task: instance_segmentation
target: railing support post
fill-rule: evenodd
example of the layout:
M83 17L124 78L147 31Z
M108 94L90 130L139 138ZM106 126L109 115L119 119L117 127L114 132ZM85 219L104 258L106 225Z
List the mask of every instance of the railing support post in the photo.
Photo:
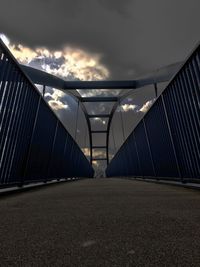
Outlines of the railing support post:
M24 178L25 178L27 173L28 163L30 158L32 143L33 143L33 139L35 132L37 122L39 111L41 100L42 96L41 98L41 94L38 101L38 103L36 113L34 121L34 123L31 137L28 151L27 158L24 171L23 178L21 180L21 185L19 186L22 186L24 182Z
M182 182L183 182L183 178L181 173L179 164L177 155L174 143L172 134L170 125L167 112L165 103L163 95L161 95L161 97L163 105L165 115L167 123L167 125L169 132L171 142L174 154L177 167L178 172Z
M145 119L143 118L142 120L143 122L145 133L148 146L151 160L154 174L155 178L156 177L156 173L155 166L153 159L151 148L149 140L149 138L146 127Z

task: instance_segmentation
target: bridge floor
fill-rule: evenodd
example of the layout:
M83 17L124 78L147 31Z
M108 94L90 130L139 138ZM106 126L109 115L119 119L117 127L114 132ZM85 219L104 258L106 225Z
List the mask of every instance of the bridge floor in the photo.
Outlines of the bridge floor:
M39 189L8 196L1 197L0 202L0 266L54 266L93 267L100 266L105 267L120 266L124 267L133 266L200 266L200 192L171 186L119 179L90 179L71 183L61 183L56 185L46 186Z

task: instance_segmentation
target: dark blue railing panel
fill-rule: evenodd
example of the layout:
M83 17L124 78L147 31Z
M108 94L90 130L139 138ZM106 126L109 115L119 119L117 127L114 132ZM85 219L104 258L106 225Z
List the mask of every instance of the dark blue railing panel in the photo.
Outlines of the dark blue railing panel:
M149 139L147 138L147 134L145 125L143 119L141 122L135 130L134 132L136 143L138 149L138 153L140 161L141 171L142 176L153 176L154 174L154 169L151 152L149 148Z
M134 130L112 160L106 170L107 176L135 176L152 177L160 179L179 179L183 181L195 181L199 182L200 174L200 47L199 45L169 84L164 91ZM128 164L128 172L127 169L127 162Z
M2 42L0 40L0 186L7 186L33 182L72 177L93 177L93 169L81 150L54 113L43 99L35 87L21 69L19 65Z
M164 109L162 98L159 98L156 102L153 109L152 108L151 113L148 113L144 120L146 127L147 135L149 138L149 146L151 151L152 159L152 163L154 167L155 172L155 176L160 177L165 177L163 176L172 177L178 177L179 173L177 167L175 155L173 148L172 142L171 141Z

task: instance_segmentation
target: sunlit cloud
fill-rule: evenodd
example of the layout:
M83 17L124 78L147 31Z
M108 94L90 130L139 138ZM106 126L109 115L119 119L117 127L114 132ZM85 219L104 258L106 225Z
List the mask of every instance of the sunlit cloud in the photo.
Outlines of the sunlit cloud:
M54 88L48 87L46 87L45 99L46 99L48 103L51 107L53 109L56 111L70 109L69 105L70 97L63 92ZM43 91L43 86L39 85L37 85L37 87L41 94Z
M120 105L120 106L117 110L117 112L121 111L122 112L134 111L136 113L140 112L145 113L147 112L155 101L157 99L153 99L151 100L150 100L146 102L141 106L134 104L125 103Z
M150 108L155 101L155 99L154 99L147 101L139 110L139 112L146 113Z
M82 148L82 152L86 155L85 156L89 158L90 156L90 149L88 148ZM98 168L100 164L99 165L99 161L95 161L95 160L91 163L93 163L93 166ZM97 155L93 153L94 158L96 155L97 157Z
M138 109L138 105L132 104L122 104L121 106L121 110L122 112L135 111Z
M10 43L10 41L5 34L1 33L0 32L0 37L6 46L9 47Z
M57 100L61 98L66 96L66 94L64 92L53 88L52 91L53 89L53 93L50 95L56 100ZM45 94L46 97L49 93L46 93L48 94Z
M112 89L114 90L106 89L100 89L102 90L96 89L91 90L87 89L89 90L85 89L87 90L77 90L81 95L83 97L90 97L97 96L101 97L112 96L118 96L121 91L121 89Z
M102 172L105 168L105 162L103 161L94 160L92 163L93 163L93 167L94 167L96 171L96 175L98 172L102 173ZM101 150L93 150L93 157L96 158L105 158L105 151ZM82 148L83 153L87 156L85 157L90 157L90 149L88 148ZM110 159L112 155L110 153Z
M64 109L68 109L70 107L68 105L64 104L60 101L59 100L55 101L56 100L51 100L48 102L49 104L53 109L57 111L60 110Z
M106 123L107 122L103 119L98 117L93 118L94 121L97 121L103 124L104 126Z
M85 157L89 157L90 155L90 149L88 148L82 148L83 153L87 156Z
M60 50L51 50L44 47L39 47L34 50L21 44L15 44L11 43L9 39L2 33L0 36L15 57L21 64L34 66L35 68L38 65L39 68L51 74L67 79L71 76L78 80L98 80L107 79L109 76L109 71L101 62L101 56L97 54L93 54L80 49L67 46Z

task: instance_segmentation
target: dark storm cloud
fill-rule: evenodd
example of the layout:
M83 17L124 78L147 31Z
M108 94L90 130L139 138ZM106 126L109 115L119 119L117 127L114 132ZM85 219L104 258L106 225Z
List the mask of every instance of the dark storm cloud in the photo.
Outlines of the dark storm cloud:
M60 48L66 45L71 45L102 56L102 61L111 71L111 78L118 79L131 79L137 76L155 69L184 59L199 40L199 31L200 19L199 12L200 4L199 0L184 1L182 0L153 0L149 1L143 0L89 0L85 1L79 0L4 0L1 1L0 18L0 32L4 32L9 38L17 43L21 43L33 47L40 46L45 46L49 48Z

